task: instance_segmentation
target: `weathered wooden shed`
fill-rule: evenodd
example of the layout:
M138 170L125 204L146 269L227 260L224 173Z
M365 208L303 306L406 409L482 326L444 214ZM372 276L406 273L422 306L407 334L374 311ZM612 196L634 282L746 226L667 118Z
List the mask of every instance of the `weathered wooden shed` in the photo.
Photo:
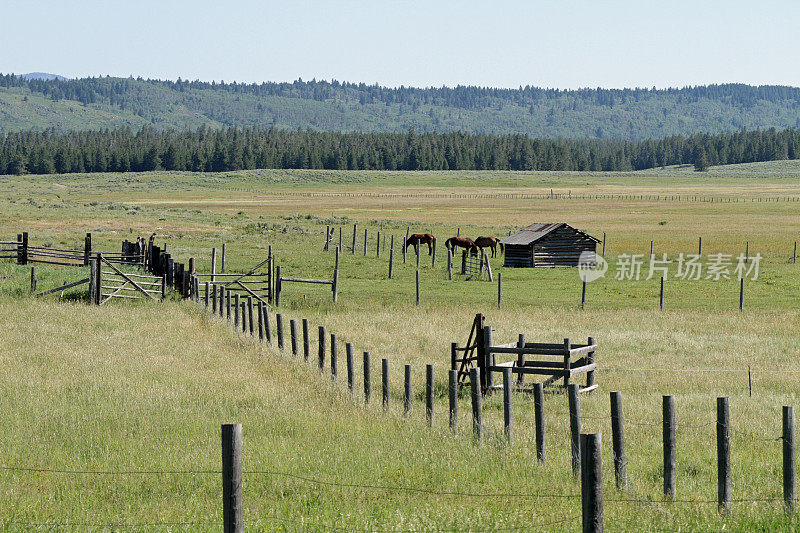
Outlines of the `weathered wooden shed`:
M505 258L504 267L553 267L560 266L577 267L582 252L592 252L591 263L595 263L596 246L599 240L588 234L574 228L566 223L536 223L522 229L503 240Z

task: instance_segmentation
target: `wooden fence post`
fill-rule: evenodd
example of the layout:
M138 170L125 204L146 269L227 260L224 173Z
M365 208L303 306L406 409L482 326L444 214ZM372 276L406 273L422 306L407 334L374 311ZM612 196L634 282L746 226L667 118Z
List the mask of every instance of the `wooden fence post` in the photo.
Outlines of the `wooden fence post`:
M222 451L223 519L225 533L243 533L242 466L242 424L223 424L221 429Z
M416 270L416 306L419 306L420 302L420 275L419 270Z
M230 290L226 290L226 316L229 323L232 319L231 310L231 292Z
M364 227L364 244L363 253L365 257L367 255L368 235L368 229Z
M602 450L600 433L580 434L581 464L582 528L583 533L599 533L604 530L603 517L602 472Z
M503 384L504 388L503 393L504 432L506 439L509 444L512 442L513 431L512 410L512 369L506 366L503 370Z
M661 311L662 309L663 311L664 295L664 276L661 276L660 283L659 307Z
M90 257L92 250L92 233L86 233L84 244L84 266L89 265Z
M602 256L605 257L606 251L606 234L604 231L603 235L602 248Z
M426 418L429 427L433 428L433 413L434 407L433 403L434 395L434 368L432 364L426 364L426 387L425 391L426 407Z
M338 298L339 272L340 257L340 252L339 248L336 249L335 264L334 273L332 283L333 303L337 302Z
M572 460L572 469L573 475L576 479L580 474L580 470L581 466L580 461L581 456L580 447L581 419L579 389L578 384L570 384L568 387L568 398L570 418L570 432Z
M543 384L540 382L534 384L533 389L534 393L535 429L536 441L537 459L540 464L546 464L546 440L544 414L544 399Z
M279 308L281 301L282 279L281 266L277 264L276 269L275 292L275 306Z
M497 299L498 309L502 309L502 273L500 272L497 277L498 278L497 295Z
M663 433L663 456L664 488L664 494L667 499L674 500L676 493L676 452L675 429L675 400L673 395L664 395L662 403Z
M481 392L479 370L476 368L471 368L470 371L471 397L472 402L473 432L474 436L477 440L481 440L483 435Z
M794 242L793 259L792 263L796 263L797 251L797 241Z
M452 368L448 373L449 381L448 385L449 399L449 426L452 431L456 433L458 417L458 370Z
M323 248L323 251L328 251L329 249L330 237L330 226L326 224L325 236L325 240Z
M255 335L255 326L254 315L253 311L254 309L252 296L248 296L247 300L248 318L248 327L250 335L253 336Z
M581 304L581 309L585 309L586 291L586 287L587 283L586 280L586 276L584 276L582 282Z
M324 371L326 348L327 336L327 332L325 326L318 326L318 367L320 372Z
M212 247L211 260L211 275L210 280L212 284L216 281L215 278L217 263L217 251L216 247Z
M241 307L241 332L246 334L247 330L247 310L246 303L243 297L240 305Z
M739 302L739 311L743 311L744 289L744 277L741 277L740 280Z
M730 431L729 402L727 397L717 397L717 421L716 425L717 433L718 480L718 503L721 512L728 512L731 502L731 484L730 461Z
M310 345L309 328L309 324L308 319L304 318L302 320L303 348L303 352L304 360L308 361L310 354Z
M269 318L269 308L267 305L263 305L263 313L264 321L265 337L266 341L270 344L272 344L272 331Z
M217 313L217 295L218 287L216 284L212 284L211 287L211 300L212 298L211 313L214 317Z
M625 448L623 424L622 399L620 391L613 391L610 393L611 415L612 439L615 474L615 478L617 489L624 490L627 486L627 464Z
M389 269L388 278L391 279L393 278L393 267L394 245L394 235L392 235L391 238L390 250L389 259Z
M276 313L276 330L277 342L278 348L282 351L284 350L283 325L283 317L281 313Z
M404 411L404 415L407 416L410 412L411 408L412 388L412 368L410 364L406 364L404 367L404 393L403 397Z
M354 378L353 355L353 347L352 343L347 342L345 346L346 352L346 362L347 382L347 386L349 391L352 395L354 391Z
M234 328L238 331L239 326L240 322L240 295L237 293L234 298Z
M96 279L96 272L97 264L94 258L90 258L90 270L89 293L89 303L94 305L95 301L95 291L97 290Z
M29 247L28 232L23 232L22 234L19 251L18 260L19 264L24 265L28 263L29 252L28 251Z
M353 228L352 250L352 255L354 255L355 254L356 246L357 224L354 223Z
M381 236L381 232L379 231L377 232L376 251L376 258L380 258L380 254Z
M783 496L787 511L794 513L796 506L796 466L795 443L795 423L793 406L783 406L782 411L782 441L783 463Z
M403 242L403 247L402 245L403 251L403 261L404 265L406 263L407 255L407 245L409 237L410 229L410 227L407 227L407 230L405 239Z
M452 251L448 246L447 251L447 264L448 276L448 280L452 280L452 263L453 255Z
M434 237L433 241L431 259L431 267L435 267L436 256L437 248L436 243L437 245L437 239Z
M226 244L224 243L222 244L221 253L221 273L225 273L225 268L226 248Z
M293 356L298 356L298 350L297 325L295 319L290 319L290 336L291 352Z
M698 255L702 255L702 237L699 237L698 242Z
M259 341L263 343L265 341L264 318L265 318L264 313L264 303L260 301L256 303L258 311L257 313L258 315L258 331Z
M384 410L388 410L389 404L389 360L383 357L381 371L382 375L382 405Z
M338 351L337 338L335 334L331 333L330 336L330 361L331 379L335 381L337 379L338 369Z
M371 377L370 354L367 350L363 354L363 385L364 397L365 405L369 403L371 395Z
M37 279L36 275L35 268L34 266L31 267L30 280L30 292L35 292L37 287Z

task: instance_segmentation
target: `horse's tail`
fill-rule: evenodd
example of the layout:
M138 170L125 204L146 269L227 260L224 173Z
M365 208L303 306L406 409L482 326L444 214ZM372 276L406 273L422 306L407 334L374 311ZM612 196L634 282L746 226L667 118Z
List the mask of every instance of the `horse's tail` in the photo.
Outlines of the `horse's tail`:
M504 245L501 240L498 243L500 248L501 254L504 254Z

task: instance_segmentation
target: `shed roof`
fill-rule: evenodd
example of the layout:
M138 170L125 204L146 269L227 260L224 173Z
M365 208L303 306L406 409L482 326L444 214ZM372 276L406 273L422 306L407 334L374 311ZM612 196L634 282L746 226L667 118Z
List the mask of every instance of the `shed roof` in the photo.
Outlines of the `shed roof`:
M571 228L576 232L596 242L601 242L597 238L574 228L568 224L563 223L534 223L522 229L502 240L503 245L525 245L530 244L539 240L550 233L564 226Z

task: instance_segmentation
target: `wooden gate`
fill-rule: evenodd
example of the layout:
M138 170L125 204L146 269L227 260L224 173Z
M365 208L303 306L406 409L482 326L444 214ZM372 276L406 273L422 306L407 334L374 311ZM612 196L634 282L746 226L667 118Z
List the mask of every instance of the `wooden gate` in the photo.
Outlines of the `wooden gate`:
M97 305L103 305L114 298L123 299L147 299L157 301L165 297L166 286L164 277L125 273L98 253L91 263L92 272L90 279L90 300Z
M274 285L273 280L273 257L270 253L267 258L245 273L195 273L198 285L202 282L208 281L212 285L234 293L239 292L267 305L271 304L273 300Z

